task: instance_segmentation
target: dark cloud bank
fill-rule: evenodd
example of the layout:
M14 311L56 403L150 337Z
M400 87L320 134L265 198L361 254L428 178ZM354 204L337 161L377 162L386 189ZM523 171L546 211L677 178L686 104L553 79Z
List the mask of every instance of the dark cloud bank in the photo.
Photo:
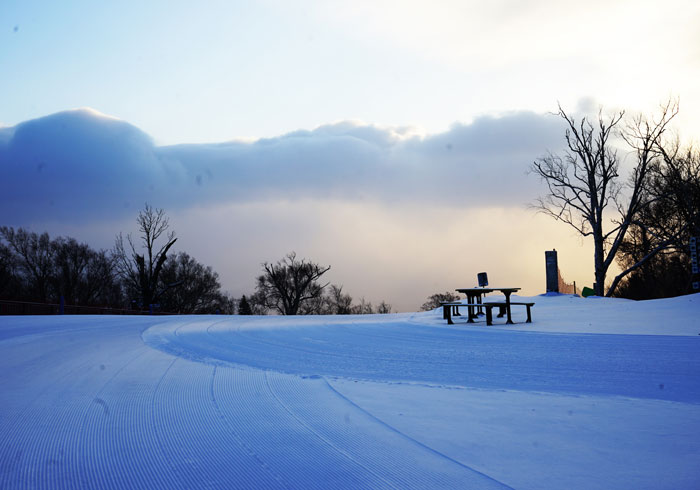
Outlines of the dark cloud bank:
M344 122L252 142L155 146L149 136L130 124L85 109L59 113L0 130L0 223L18 225L31 221L52 220L78 222L131 216L147 202L170 210L215 203L307 198L379 201L394 204L405 202L464 206L519 205L530 201L540 192L538 180L525 174L529 163L548 149L557 149L561 144L562 127L556 117L525 112L498 117L482 117L467 125L456 124L446 132L425 137L407 137L397 130Z

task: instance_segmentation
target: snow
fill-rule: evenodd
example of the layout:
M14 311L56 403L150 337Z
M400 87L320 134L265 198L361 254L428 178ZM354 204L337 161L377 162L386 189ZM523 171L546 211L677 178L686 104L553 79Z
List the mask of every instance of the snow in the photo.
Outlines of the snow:
M700 485L700 295L644 302L560 295L534 297L533 324L524 323L524 308L514 308L515 325L475 323L447 326L439 311L390 315L288 317L237 317L215 316L141 317L92 316L0 317L0 488L516 488L521 489L658 488L691 489Z

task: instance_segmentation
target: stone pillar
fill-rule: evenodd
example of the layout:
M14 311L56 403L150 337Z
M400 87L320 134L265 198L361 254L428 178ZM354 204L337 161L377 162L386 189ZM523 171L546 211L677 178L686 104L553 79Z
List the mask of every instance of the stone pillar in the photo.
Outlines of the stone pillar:
M546 292L559 292L558 269L558 262L556 249L551 251L545 251L546 273Z

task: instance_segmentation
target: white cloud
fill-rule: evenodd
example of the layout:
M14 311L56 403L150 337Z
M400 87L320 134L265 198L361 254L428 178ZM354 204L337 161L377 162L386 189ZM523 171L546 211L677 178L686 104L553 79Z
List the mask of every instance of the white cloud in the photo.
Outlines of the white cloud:
M535 1L500 0L489 2L477 0L439 0L433 1L359 0L327 4L316 14L367 49L382 49L412 59L422 72L410 81L432 104L421 111L420 121L432 121L437 110L449 107L453 114L471 115L493 110L526 109L540 111L552 109L557 99L572 107L580 97L592 95L605 104L648 112L669 96L681 96L685 108L680 117L689 132L699 130L697 83L700 68L698 23L700 19L700 3L692 0L672 0L661 2L651 0ZM417 97L410 107L420 107L422 97ZM449 94L456 101L450 105L444 94Z
M384 128L353 122L341 122L256 141L157 147L144 132L127 123L84 110L65 112L27 122L0 132L0 164L5 177L0 184L2 207L0 221L20 223L43 216L71 222L131 215L146 202L170 209L182 209L195 205L287 199L335 199L470 206L522 204L531 200L538 186L535 178L525 179L525 172L532 159L561 143L560 123L556 118L532 113L512 113L499 118L483 117L468 125L456 124L447 132L419 137L406 128Z
M335 2L319 8L318 15L354 33L358 39L383 40L396 46L471 71L493 69L544 60L559 60L564 58L587 59L606 65L610 62L623 63L630 59L634 64L641 59L664 62L655 55L675 56L687 53L686 47L671 53L665 52L667 47L696 36L692 20L700 14L698 3L691 0L672 0L662 3L651 0L595 0L586 2L537 0L533 1L501 0L486 2L478 0L435 0L431 1L359 0L354 2Z

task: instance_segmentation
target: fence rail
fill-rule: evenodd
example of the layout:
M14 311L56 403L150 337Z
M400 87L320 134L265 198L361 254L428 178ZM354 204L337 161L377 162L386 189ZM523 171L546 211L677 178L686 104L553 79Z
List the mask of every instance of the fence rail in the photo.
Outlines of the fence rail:
M61 305L57 304L0 300L0 315L52 315L61 314ZM76 315L80 314L91 315L146 315L150 314L161 315L167 315L172 313L154 311L152 314L149 311L112 308L107 307L89 306L63 305L63 314Z
M577 295L576 280L571 284L566 282L562 276L560 270L558 270L558 281L559 293L568 294L572 294Z

